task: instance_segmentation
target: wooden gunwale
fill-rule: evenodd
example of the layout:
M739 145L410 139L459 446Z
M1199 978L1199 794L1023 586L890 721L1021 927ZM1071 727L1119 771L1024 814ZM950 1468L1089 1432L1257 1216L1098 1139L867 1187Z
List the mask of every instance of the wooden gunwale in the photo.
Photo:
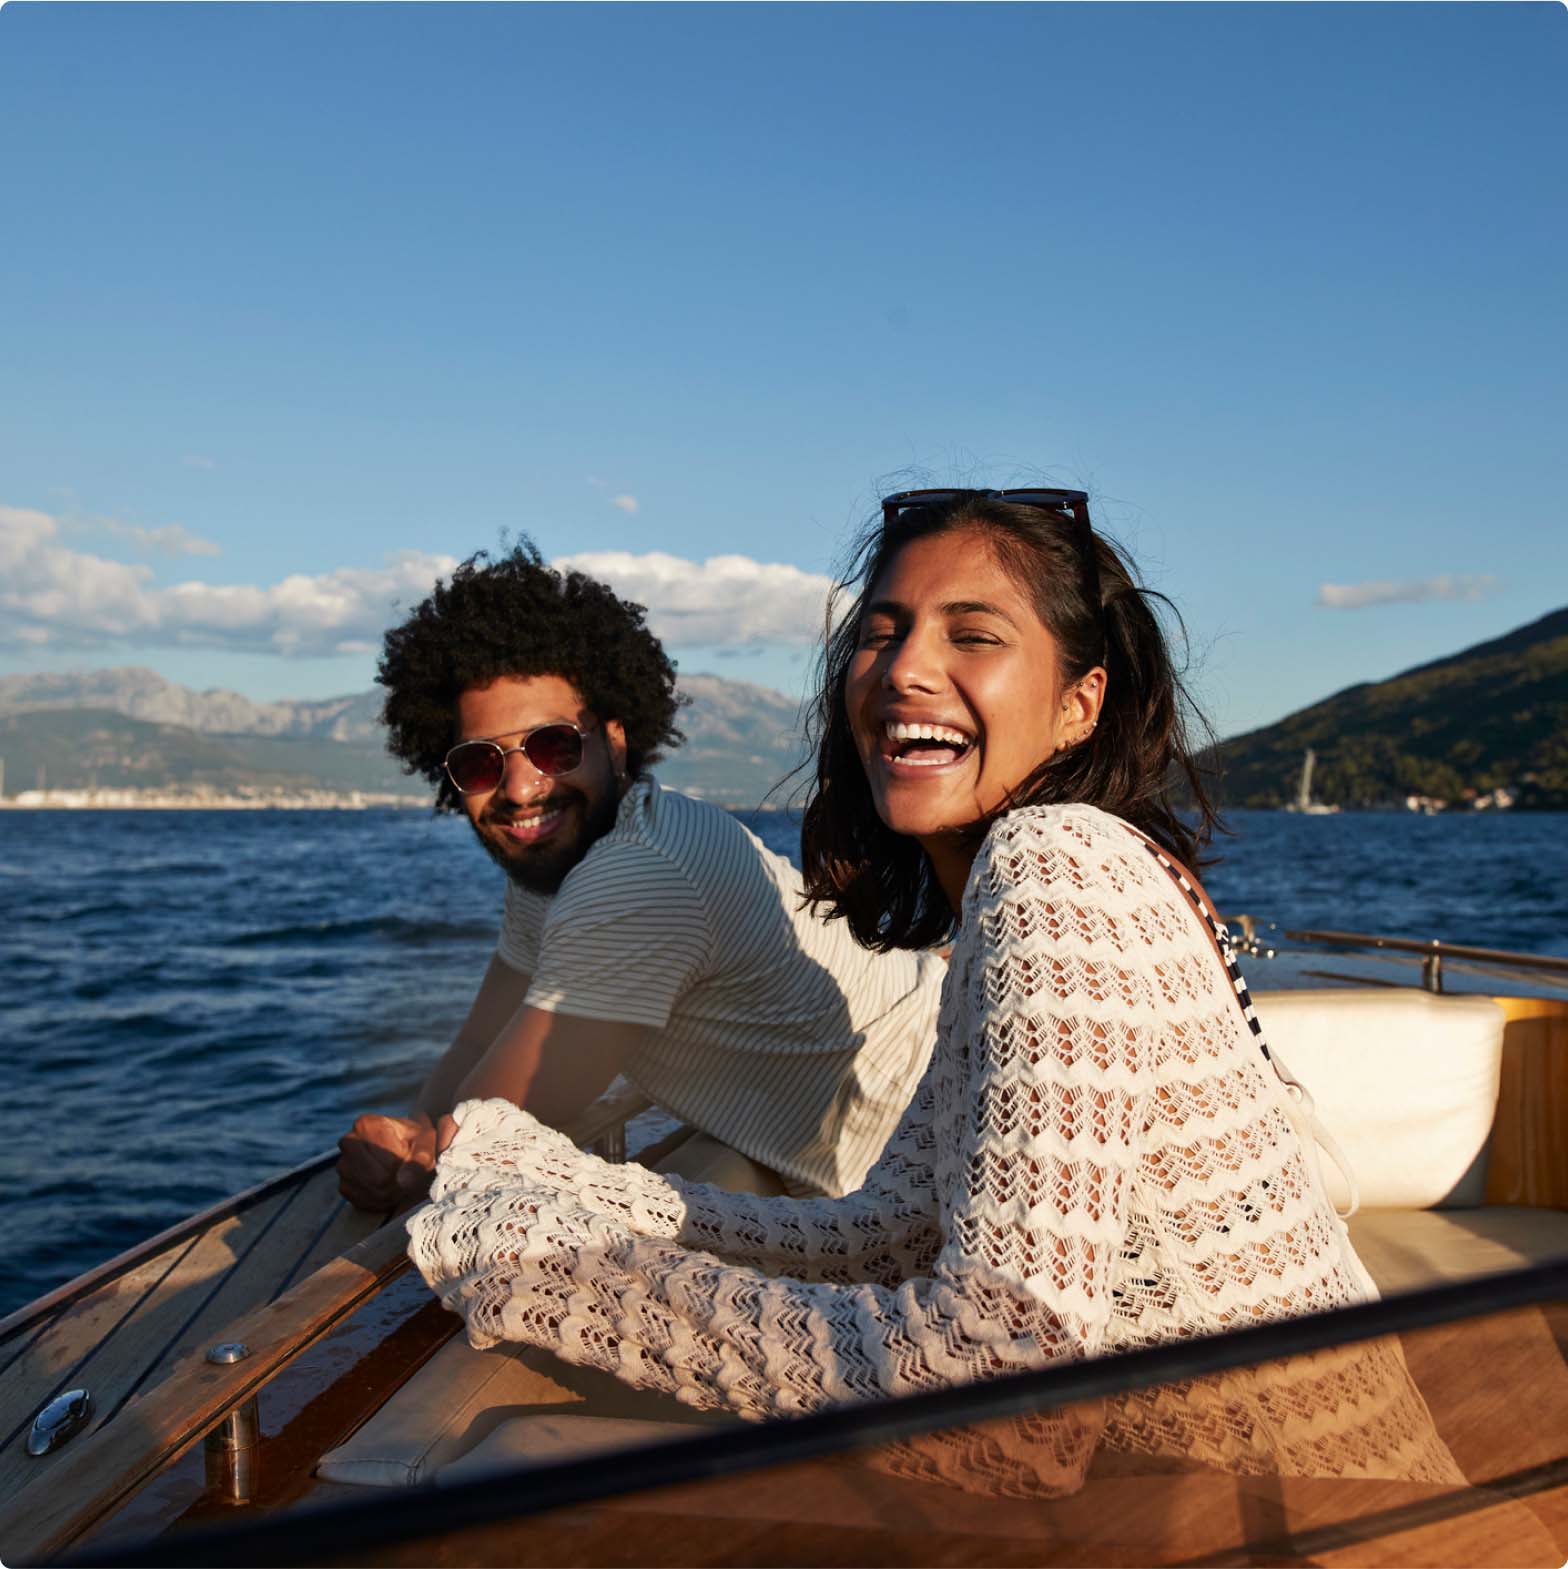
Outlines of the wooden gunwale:
M224 1199L175 1224L0 1319L0 1339L7 1339L36 1320L70 1305L99 1286L183 1240L191 1239L220 1221L244 1212L294 1183L302 1183L339 1159L334 1150Z
M167 1463L184 1453L235 1407L256 1393L270 1378L409 1265L405 1229L394 1220L284 1294L231 1324L224 1338L245 1341L254 1351L246 1361L222 1366L207 1363L201 1350L188 1356L114 1424L104 1425L76 1449L63 1451L41 1499L26 1490L0 1512L0 1536L8 1556L20 1560L51 1556L126 1498Z
M193 1237L222 1220L244 1212L292 1184L301 1183L337 1162L340 1154L334 1148L287 1171L214 1203L60 1286L0 1319L0 1340L7 1340L36 1320L68 1306L101 1285L178 1242ZM589 1144L652 1103L635 1089L605 1097L586 1110L569 1131L578 1143Z
M218 1271L205 1281L194 1302L185 1309L183 1319L165 1325L154 1348L142 1354L131 1367L130 1374L94 1419L94 1427L107 1426L179 1345L185 1334L205 1313L234 1274L241 1269L304 1189L303 1183L291 1192L286 1191L258 1233L227 1269ZM30 1408L0 1441L0 1447L8 1451L32 1421L32 1413L76 1382L84 1366L90 1364L129 1325L137 1321L144 1306L158 1296L165 1283L201 1245L206 1232L187 1239L185 1246L172 1248L166 1266L143 1287L106 1330L59 1369L51 1388L27 1402ZM40 1327L6 1363L7 1369L34 1348L60 1321L61 1314Z

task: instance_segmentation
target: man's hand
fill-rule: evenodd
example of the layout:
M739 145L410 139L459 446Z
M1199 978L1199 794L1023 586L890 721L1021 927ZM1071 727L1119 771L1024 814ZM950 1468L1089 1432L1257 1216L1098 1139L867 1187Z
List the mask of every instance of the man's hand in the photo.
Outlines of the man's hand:
M358 1118L350 1131L337 1141L341 1154L338 1169L340 1194L358 1208L379 1212L393 1211L424 1196L432 1183L436 1151L436 1126L425 1116L408 1118L369 1113Z

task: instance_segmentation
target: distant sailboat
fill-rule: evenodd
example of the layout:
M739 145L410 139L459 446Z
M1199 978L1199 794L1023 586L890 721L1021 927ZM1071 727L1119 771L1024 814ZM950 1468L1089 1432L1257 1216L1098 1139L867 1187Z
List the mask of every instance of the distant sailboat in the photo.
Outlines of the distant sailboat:
M1313 749L1307 747L1305 754L1295 802L1288 803L1285 810L1310 815L1329 815L1339 812L1340 806L1313 800L1311 793L1312 780L1316 757Z

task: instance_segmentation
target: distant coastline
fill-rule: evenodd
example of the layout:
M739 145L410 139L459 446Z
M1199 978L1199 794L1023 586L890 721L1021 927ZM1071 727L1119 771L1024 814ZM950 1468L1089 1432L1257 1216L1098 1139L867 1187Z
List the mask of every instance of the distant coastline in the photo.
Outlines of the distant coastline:
M313 790L267 790L241 787L233 792L200 789L52 789L24 791L13 797L0 796L0 810L330 810L403 809L429 807L429 797L379 792Z
M431 797L382 792L309 790L269 790L241 788L232 792L187 789L181 790L91 789L29 790L12 797L0 796L0 810L42 810L65 811L98 810L345 810L402 810L431 807ZM741 795L712 795L712 805L744 814L789 812L793 809L770 801L754 802ZM699 799L709 799L700 787L676 785L676 789Z
M387 752L377 692L316 703L255 704L233 692L194 692L140 668L0 677L0 798L6 806L40 809L342 809L428 805L430 786ZM765 801L802 761L797 700L758 687L695 673L682 678L684 744L657 765L661 782L725 806L744 809Z

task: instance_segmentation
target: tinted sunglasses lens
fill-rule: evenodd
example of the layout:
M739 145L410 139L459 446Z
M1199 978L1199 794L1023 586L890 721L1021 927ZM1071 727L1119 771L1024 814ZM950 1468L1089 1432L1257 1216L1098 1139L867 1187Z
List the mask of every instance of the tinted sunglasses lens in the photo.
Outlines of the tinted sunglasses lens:
M582 738L574 728L567 724L545 726L532 732L524 741L524 749L529 760L540 773L548 775L560 775L574 770L582 761Z
M923 508L942 505L956 499L960 493L950 489L928 489L899 493L884 499L882 505L885 522L894 522L906 512Z
M448 754L445 764L449 776L459 792L470 793L492 790L498 786L504 773L504 757L499 747L486 741L460 744Z

